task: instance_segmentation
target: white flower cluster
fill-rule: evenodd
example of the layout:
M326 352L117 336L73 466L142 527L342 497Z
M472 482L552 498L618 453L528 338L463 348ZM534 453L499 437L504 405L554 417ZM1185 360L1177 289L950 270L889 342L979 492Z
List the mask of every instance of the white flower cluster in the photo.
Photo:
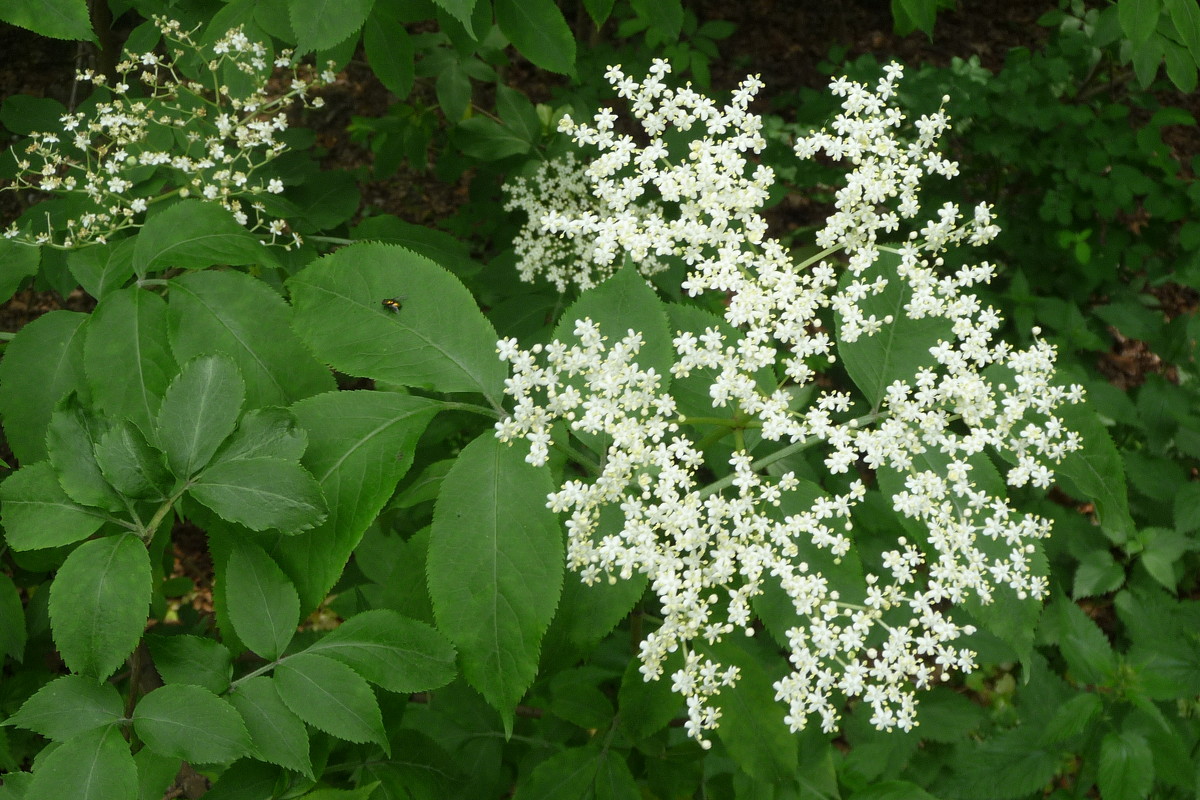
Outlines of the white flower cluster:
M522 350L514 339L499 342L500 357L513 366L505 391L516 401L512 415L496 425L501 440L527 439L530 464L545 464L555 425L565 424L583 444L602 447L598 476L569 479L547 500L551 509L568 515L568 563L588 582L647 574L663 609L663 623L641 643L642 674L656 680L669 653L683 650L685 666L673 675L673 688L687 699L689 733L700 740L719 720L712 696L737 681L737 671L706 658L705 647L738 628L753 636L752 602L769 582L785 591L800 622L786 631L793 671L774 685L794 731L816 713L826 731L835 729L846 700L867 702L879 729L909 729L916 723L914 690L974 666L974 654L958 640L975 631L954 621L948 606L973 598L987 605L1002 586L1022 597L1043 597L1047 583L1031 569L1033 542L1049 534L1049 522L1010 507L1004 487L988 492L989 451L1016 462L1005 477L1009 486L1049 486L1054 464L1081 444L1054 414L1057 406L1082 399L1082 388L1054 385L1054 349L1040 340L1024 351L992 340L1001 318L967 290L994 274L986 262L943 275L943 255L950 245L984 243L998 232L985 205L964 222L953 204L920 222L919 184L928 175L954 176L957 166L934 151L949 122L941 112L919 119L911 142L899 137L904 115L891 104L902 69L890 64L875 89L840 78L831 87L845 102L831 126L796 143L800 158L822 153L852 167L818 242L825 251L800 264L766 230L760 210L773 175L746 156L762 149L761 120L747 108L760 83L748 78L724 107L693 91L664 85L669 66L660 60L640 84L611 67L607 77L643 125L648 145L614 133L612 111L601 111L593 128L564 120L562 129L600 153L588 171L611 215L558 220L548 230L613 242L631 254L681 255L692 267L683 288L729 296L724 316L737 335L710 328L701 335L678 332L671 376L638 365L642 335L632 330L614 344L589 320L577 321L573 340ZM870 415L843 423L852 402L847 391L819 390L811 404L798 408L793 389L813 383L812 356L835 357L819 313L830 310L844 343L876 334L897 320L863 312L866 299L902 283L909 318L941 317L952 335L936 344L910 378L893 382ZM855 546L854 510L868 492L863 479L836 495L820 494L793 514L797 498L813 496L792 473L767 478L768 464L815 444L823 447L829 473L889 470L904 478L904 488L891 497L894 510L927 530L918 542L902 538L862 575L854 596L846 596L803 555L821 551L826 562L839 563ZM757 460L737 449L725 469L709 462L687 434L669 383L701 369L715 376L708 389L714 410L730 409L730 430L754 427L776 451ZM662 135L669 129L692 132L686 152L673 158ZM764 391L756 377L765 368L785 377L780 386ZM704 486L705 466L730 477ZM605 508L619 508L619 529L600 516ZM631 210L651 199L672 212ZM841 253L847 276L840 282L832 254ZM900 265L884 269L882 252Z
M110 96L88 110L62 115L62 131L34 133L17 163L21 171L8 189L27 188L67 196L84 208L57 229L31 230L12 225L3 232L8 239L69 248L105 242L120 230L138 226L149 205L173 197L194 197L222 205L242 225L275 243L282 237L289 248L301 241L283 220L272 218L260 196L283 193L280 179L256 177L255 173L288 148L277 136L288 128L285 111L295 100L315 108L324 104L321 97L308 98L309 91L335 79L330 71L305 78L295 72L288 91L282 94L272 91L266 46L248 39L240 27L229 31L210 47L213 57L205 63L215 78L226 64L251 78L256 87L243 97L223 84L215 88L182 76L177 67L182 58L202 54L202 49L177 21L155 16L155 22L171 50L171 59L153 52L129 53L115 69L120 78L111 85L104 75L82 70L76 78L107 89ZM292 69L291 52L284 51L272 66Z
M522 281L532 282L541 277L555 285L558 291L565 292L570 286L585 291L611 276L614 270L614 228L608 236L593 239L582 235L584 222L614 218L615 211L589 189L589 175L573 154L569 153L562 157L542 162L532 177L514 177L503 186L508 198L503 208L509 211L520 209L528 218L514 241L514 249L518 259L517 268ZM652 215L662 218L654 205L638 205L628 208L624 225L639 227ZM665 269L666 265L654 255L643 254L637 265L639 273L648 277ZM566 235L548 236L544 234L560 232Z

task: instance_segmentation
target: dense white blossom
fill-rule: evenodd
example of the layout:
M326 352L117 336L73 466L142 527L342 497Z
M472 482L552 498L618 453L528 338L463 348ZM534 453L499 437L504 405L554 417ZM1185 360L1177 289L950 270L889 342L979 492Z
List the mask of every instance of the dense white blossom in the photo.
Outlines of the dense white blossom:
M971 599L990 604L1000 586L1020 597L1044 597L1047 581L1034 570L1034 542L1049 534L1049 521L1013 509L986 450L1013 464L1003 477L1010 487L1050 485L1055 464L1080 443L1054 414L1061 404L1081 400L1082 388L1054 383L1054 348L1038 339L1022 350L993 338L1002 320L969 291L994 275L986 262L947 270L943 260L949 246L983 244L997 234L989 207L981 205L967 218L951 203L922 218L920 184L930 175L954 177L958 166L937 153L936 144L951 123L940 110L915 121L915 136L905 136L903 112L892 104L902 69L890 64L874 89L841 77L830 86L843 108L829 126L795 143L798 158L822 155L848 165L847 180L817 241L823 252L801 263L768 233L760 211L774 176L751 158L764 148L761 119L747 109L761 83L748 77L727 104L665 84L670 65L659 60L640 83L613 66L606 76L645 131L641 141L615 132L613 112L604 110L588 126L565 117L560 129L597 153L587 170L595 198L589 213L543 217L546 234L609 242L604 251L680 256L692 267L682 287L693 297L709 291L730 297L723 315L736 332L677 333L671 376L639 364L644 335L637 331L602 331L590 320L577 320L572 339L523 349L511 338L499 343L500 356L513 367L506 388L515 408L496 428L501 440L527 439L530 464L544 465L565 424L584 443L604 441L597 475L568 478L547 503L568 520L568 563L587 582L646 574L662 608L663 623L641 642L642 673L648 680L661 678L668 654L682 650L684 666L672 675L672 687L686 699L689 733L699 739L719 722L713 696L737 681L737 670L706 657L704 648L737 630L754 635L753 601L771 584L786 593L799 621L786 631L792 672L774 685L792 730L800 730L814 714L826 732L835 728L847 698L866 702L878 729L909 729L916 723L914 690L974 667L974 655L960 640L974 629L955 622L952 606ZM813 356L835 359L835 344L818 315L831 310L843 343L874 335L896 321L863 310L896 281L904 285L907 317L944 319L947 332L912 376L894 381L869 415L848 421L852 396L841 390L818 389L809 405L797 406L793 389L814 384ZM920 524L921 537L898 536L849 597L804 554L817 554L834 569L856 546L855 510L868 492L864 480L852 480L844 491L826 495L789 472L771 477L765 468L781 456L820 446L829 473L892 471L904 484L890 495L895 512ZM708 389L713 409L755 429L775 450L757 459L737 448L725 467L706 462L670 392L670 381L700 370L715 376ZM683 152L667 148L671 129L690 134ZM766 368L786 377L779 386L764 386L755 375ZM617 509L620 524L609 524L604 509ZM706 486L709 470L730 477Z
M140 225L149 204L176 195L221 204L242 225L290 248L301 240L283 221L271 218L258 196L283 192L280 180L255 176L262 167L288 149L279 135L288 129L285 111L294 101L320 108L323 98L307 96L313 89L333 80L328 71L317 77L295 73L288 92L280 94L270 81L272 67L296 69L287 50L270 66L264 44L250 40L240 27L230 30L208 48L201 47L175 19L153 18L171 55L126 52L115 70L122 79L107 88L110 95L85 111L67 113L60 118L62 132L35 132L17 161L20 172L7 189L31 188L80 198L87 209L61 224L64 233L57 239L53 231L11 226L3 232L8 239L69 248L108 241L116 232ZM227 85L207 85L187 79L177 66L184 58L205 57L205 49L212 55L205 63L215 79L227 67L248 77L253 88L244 94L232 91ZM109 83L104 75L85 69L76 79L94 84L101 92ZM153 174L166 179L166 188L156 188L146 167L162 167Z

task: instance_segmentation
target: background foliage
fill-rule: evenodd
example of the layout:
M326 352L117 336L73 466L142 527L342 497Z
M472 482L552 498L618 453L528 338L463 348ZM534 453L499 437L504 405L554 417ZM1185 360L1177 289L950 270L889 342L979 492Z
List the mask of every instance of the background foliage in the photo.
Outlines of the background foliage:
M390 95L385 114L353 118L347 128L373 154L372 168L330 169L311 114L294 113L288 155L270 167L286 187L279 209L305 241L289 251L268 247L195 198L153 208L144 226L74 253L0 240L0 293L83 290L95 304L47 312L7 336L0 368L0 412L11 459L0 493L4 539L0 589L0 798L159 798L171 791L214 798L737 798L1185 798L1200 794L1200 417L1195 344L1200 337L1200 159L1189 100L1200 60L1200 13L1192 0L1046 3L1043 44L1012 49L995 71L972 59L909 68L905 104L927 110L948 94L955 152L973 200L993 202L1004 233L988 254L1001 272L985 298L1003 311L1018 342L1039 324L1102 418L1073 420L1100 449L1087 468L1062 475L1051 499L1025 498L1057 527L1047 546L1053 598L1017 631L1026 643L981 638L978 672L927 694L914 732L881 734L852 712L839 735L788 734L770 695L781 661L767 636L727 643L724 657L744 670L712 751L703 751L678 728L681 708L665 683L643 683L631 653L655 613L637 582L587 588L563 568L561 525L542 505L551 481L489 435L502 401L504 366L492 356L498 335L545 342L572 297L517 282L509 243L524 220L497 212L501 182L565 147L552 127L561 110L599 104L605 64L623 62L632 74L660 55L702 88L742 68L727 44L736 26L680 0L352 0L114 0L103 2L6 2L0 19L43 36L87 42L98 71L111 70L124 39L146 50L158 40L150 16L166 13L211 42L230 28L342 67L361 60ZM824 121L833 105L817 85L779 95L769 85L771 146L762 156L786 182L774 212L798 246L812 237L836 183L826 167L791 158L789 137ZM400 172L465 187L465 203L431 227L374 209L358 185ZM0 120L16 148L67 110L58 100L14 94L0 108ZM897 32L937 37L948 14L976 13L944 0L891 0ZM824 70L869 79L880 60L831 43ZM53 207L26 196L22 219L42 219Z

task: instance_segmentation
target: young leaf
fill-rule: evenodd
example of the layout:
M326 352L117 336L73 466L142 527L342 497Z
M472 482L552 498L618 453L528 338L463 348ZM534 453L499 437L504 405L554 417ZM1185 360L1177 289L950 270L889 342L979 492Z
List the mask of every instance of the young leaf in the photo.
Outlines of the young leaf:
M145 638L156 670L166 684L186 684L199 686L218 694L222 693L229 687L232 676L232 655L225 645L213 639L190 635L165 636L151 634Z
M140 640L145 626L151 594L151 567L146 548L136 536L126 533L84 542L69 555L55 577L50 589L49 608L54 640L64 661L71 670L102 681L118 668Z
M550 71L570 76L575 74L576 49L574 36L561 11L553 0L495 0L496 21L502 32L530 62L537 66Z
M167 304L159 295L142 289L128 288L111 293L98 304L89 323L84 350L84 366L95 407L106 413L110 418L130 420L143 431L150 431L166 388L178 369L168 343Z
M29 800L40 798L71 798L75 800L138 800L138 782L135 764L128 745L117 726L110 726L84 732L59 746L39 761L26 795Z
M170 268L206 268L216 264L240 265L249 264L271 265L275 258L255 236L236 222L230 212L216 204L195 200L183 200L149 217L136 238L133 255L134 269L140 276Z
M295 588L271 558L257 545L243 540L235 542L225 573L225 596L229 617L239 638L253 651L267 660L275 660L282 654L294 635L300 619L300 600Z
M301 773L313 779L313 773L309 752L310 744L307 730L304 724L286 705L280 696L273 679L262 675L238 684L230 694L230 700L244 719L257 755L261 759Z
M417 386L441 392L478 391L498 405L506 370L495 356L496 333L467 289L450 273L425 258L401 248L378 244L357 244L319 259L288 281L296 312L294 328L317 356L343 372L407 386ZM383 299L404 296L400 313L389 312L380 305Z
M253 530L277 529L286 534L302 531L320 523L325 517L325 503L320 489L310 473L297 462L267 457L257 457L215 463L191 481L189 495L220 515L223 519L243 525Z
M114 724L124 717L120 695L111 684L99 683L79 675L66 675L51 681L26 701L5 723L34 731L54 741L64 742L83 732Z
M275 669L274 680L283 702L303 721L336 737L353 742L375 742L386 751L390 749L376 698L367 682L350 668L335 660L311 653L300 653L284 660Z
M0 654L7 655L17 661L23 660L26 638L26 624L24 611L19 593L11 578L0 573Z
M953 339L951 321L941 318L909 319L904 308L911 298L912 290L906 282L893 279L881 293L865 297L857 304L866 318L874 317L883 322L881 329L873 335L862 334L852 341L845 341L840 314L837 319L838 353L847 372L872 405L877 406L885 395L887 387L894 381L911 379L919 368L933 363L928 350L942 340ZM877 266L883 274L892 274L901 262L898 254L882 251ZM856 278L848 270L841 279L839 288L843 289Z
M71 394L60 403L51 418L47 431L47 449L60 484L70 498L81 505L99 507L112 513L123 508L123 501L116 491L103 476L95 455L93 444L105 429L101 422L83 408L75 394Z
M434 514L427 567L429 588L439 630L447 634L459 649L465 677L500 713L510 727L514 706L534 679L541 639L552 617L561 592L563 564L562 536L555 516L546 507L545 498L554 488L548 471L529 467L519 449L502 444L488 431L464 448L444 482Z
M109 430L100 435L94 449L96 461L104 478L118 491L128 497L160 499L165 497L174 479L165 466L162 453L149 444L141 430L129 420L121 419Z
M72 390L84 390L84 341L89 315L66 311L55 311L44 315L25 325L7 345L0 363L0 415L3 419L5 435L12 452L21 464L31 464L46 457L45 436L47 425L57 402Z
M356 614L304 651L330 657L352 668L362 677L389 691L407 693L436 689L450 682L455 676L455 649L441 633L429 626L386 609L375 609Z
M134 730L147 747L162 755L177 757L195 764L213 764L233 762L251 750L250 738L242 718L230 704L207 689L195 685L176 684L159 687L139 700L133 716Z
M84 540L98 530L105 520L105 516L95 510L78 505L67 496L58 482L54 469L47 460L23 467L12 474L0 485L0 516L9 546L16 550L26 550L56 547Z
M303 462L321 486L330 512L323 525L282 541L270 554L288 574L300 593L302 609L314 609L338 579L345 564L368 526L373 522L412 463L416 443L439 406L425 399L394 393L355 391L329 393L304 400L292 407L301 427L309 432L310 440Z
M374 0L287 0L288 14L292 29L296 34L298 54L332 48L358 32L367 18Z
M1151 750L1145 738L1137 733L1124 731L1108 733L1101 743L1097 781L1102 797L1106 800L1141 800L1148 797L1154 782L1154 764Z
M292 312L282 298L263 281L235 271L202 271L171 279L169 313L171 349L181 363L195 356L218 352L233 358L246 382L247 407L287 406L299 399L334 389L334 381L328 370L318 362L292 331Z
M245 387L236 364L226 355L200 356L186 363L167 389L157 417L156 430L158 444L165 453L168 465L178 478L190 478L208 463L218 448L234 429L244 400Z

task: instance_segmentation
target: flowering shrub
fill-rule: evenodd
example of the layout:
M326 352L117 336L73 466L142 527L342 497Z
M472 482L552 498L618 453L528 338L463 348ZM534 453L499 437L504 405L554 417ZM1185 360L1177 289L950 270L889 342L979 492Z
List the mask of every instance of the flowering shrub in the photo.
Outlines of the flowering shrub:
M35 133L17 163L21 172L7 189L29 188L58 194L68 201L68 216L42 228L32 221L22 228L14 223L3 232L6 238L70 248L107 241L117 232L138 226L150 205L176 197L194 197L223 206L239 224L275 242L282 237L287 247L301 242L282 219L273 219L263 198L284 192L284 183L266 170L266 165L288 149L280 134L288 129L286 109L296 101L315 109L324 105L321 97L308 98L309 91L333 80L332 71L305 77L294 68L291 51L284 51L270 64L264 43L249 40L241 28L230 30L205 49L176 21L156 16L155 23L169 46L170 57L153 52L127 53L117 67L118 80L113 83L89 69L76 76L108 92L108 97L95 103L90 112L78 111L61 117L62 131ZM232 79L229 83L208 83L185 76L184 62L202 57L210 79ZM278 93L269 82L270 67L293 70L294 76L286 90Z
M564 117L559 129L601 153L586 171L597 208L612 210L570 218L556 210L541 218L544 231L599 242L590 257L611 264L618 244L635 264L651 253L682 256L692 268L683 286L690 296L728 292L725 323L674 338L675 361L668 377L638 363L644 337L631 329L610 346L592 320L577 320L572 340L521 350L515 338L500 341L500 356L514 367L505 392L515 400L514 414L496 425L501 441L526 438L531 465L546 465L555 423L606 445L594 480L569 479L548 500L553 512L569 514L567 562L589 584L606 575L646 574L663 608L664 623L641 643L642 674L658 680L668 653L683 650L686 663L671 679L688 704L688 733L698 738L718 723L710 697L737 680L737 670L704 657L700 649L739 629L754 636L752 603L769 581L785 592L801 622L785 631L794 672L774 685L793 731L817 713L824 731L836 729L842 695L870 702L876 727L909 729L915 724L913 687L974 668L974 654L959 641L975 627L956 624L944 606L974 598L987 605L1001 586L1022 598L1046 596L1046 578L1033 572L1034 542L1049 535L1049 521L1019 511L980 474L994 468L981 454L990 449L1017 462L1007 473L1007 486L1050 487L1054 466L1080 444L1054 411L1082 399L1082 388L1055 386L1054 349L1040 341L1024 351L993 340L1001 318L966 291L994 275L987 262L939 275L948 247L988 242L998 231L985 204L964 224L958 208L947 203L932 220L918 222L920 181L927 175L954 176L957 165L936 154L935 145L950 121L940 112L917 119L914 141L899 138L904 115L893 101L903 68L891 63L875 89L841 78L830 86L844 109L831 126L796 142L798 158L823 153L852 167L833 214L816 237L822 256L798 265L778 242L765 236L766 222L758 213L773 177L761 164L750 175L746 154L762 151L761 119L746 108L762 84L748 78L725 107L692 90L667 87L668 63L659 60L641 83L610 67L607 77L641 124L647 144L614 132L615 113L603 109L591 127ZM904 484L890 498L895 509L925 528L920 542L898 541L849 593L799 556L816 548L839 562L854 547L854 510L867 491L861 479L833 497L818 496L790 470L768 480L757 473L774 458L738 446L728 458L734 495L727 497L700 479L707 462L669 390L669 382L700 370L715 377L707 387L714 411L735 409L730 427L755 430L764 442L829 448L823 464L836 475L855 467L892 471ZM859 389L876 391L868 418L844 419L853 402L846 391L825 389L807 409L795 407L793 389L813 383L812 356L833 360L835 347L818 314L833 309L840 343L907 334L895 316L871 313L884 293L909 321L944 320L932 348ZM673 157L662 137L671 128L691 135L685 155ZM620 530L605 529L600 516L606 506L620 507ZM674 213L635 210L646 193ZM881 242L904 225L912 229L899 248ZM849 265L841 283L829 256L841 252ZM755 375L765 370L780 380L763 388Z

